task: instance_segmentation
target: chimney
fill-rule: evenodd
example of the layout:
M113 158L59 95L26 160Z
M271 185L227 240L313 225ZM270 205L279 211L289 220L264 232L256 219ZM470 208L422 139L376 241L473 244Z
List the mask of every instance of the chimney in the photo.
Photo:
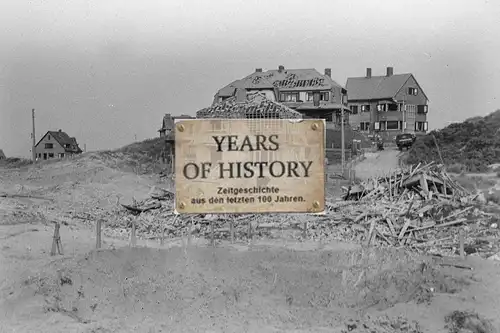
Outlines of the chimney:
M371 68L367 68L366 71L366 78L371 78L372 74L372 70Z
M285 69L283 65L279 65L278 70L280 73L284 71Z
M387 77L389 77L393 75L393 67L387 67Z
M260 73L262 72L262 68L257 68L256 67L255 72Z
M237 88L236 91L236 102L239 103L244 103L247 99L247 93L246 89L242 88Z
M324 72L325 75L331 78L331 68L326 68Z
M62 132L62 130L60 129L57 131Z

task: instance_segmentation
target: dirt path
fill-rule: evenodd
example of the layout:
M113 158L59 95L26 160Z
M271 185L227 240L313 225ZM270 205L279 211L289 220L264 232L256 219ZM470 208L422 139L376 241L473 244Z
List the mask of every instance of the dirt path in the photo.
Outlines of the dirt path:
M380 152L372 153L366 153L366 158L355 166L356 176L363 180L375 177L386 174L392 170L396 170L399 166L398 159L399 151L390 147L385 150Z

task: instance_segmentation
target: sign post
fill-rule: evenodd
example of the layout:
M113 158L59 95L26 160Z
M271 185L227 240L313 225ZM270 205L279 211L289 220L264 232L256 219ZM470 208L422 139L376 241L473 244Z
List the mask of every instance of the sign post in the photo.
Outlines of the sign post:
M325 120L310 119L304 120L272 119L194 119L175 121L175 185L176 189L175 214L231 214L280 213L323 213L325 208ZM231 220L230 231L232 240L234 240L234 225ZM251 226L249 226L249 237L251 237Z

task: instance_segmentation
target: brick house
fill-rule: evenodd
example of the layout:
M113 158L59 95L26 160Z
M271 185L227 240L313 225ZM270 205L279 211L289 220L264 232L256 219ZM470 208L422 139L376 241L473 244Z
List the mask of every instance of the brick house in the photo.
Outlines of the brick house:
M66 133L61 130L56 131L48 131L40 140L35 146L35 150L36 156L38 160L42 159L44 160L56 158L63 158L82 153L82 151L79 147L75 137L69 137L67 133Z
M348 93L348 103L351 113L349 121L352 128L372 134L378 134L385 138L391 138L400 132L413 133L425 133L428 129L427 115L428 111L428 99L422 88L412 74L393 74L393 67L387 67L385 76L372 76L371 68L367 68L365 77L356 77L348 78L346 86Z
M261 68L257 68L254 73L248 75L242 79L234 81L221 89L216 93L212 104L215 105L231 97L236 96L236 92L243 90L248 94L258 91L266 96L269 100L279 102L290 108L299 112L306 118L310 118L325 119L330 127L341 124L341 110L344 109L345 113L345 123L348 123L349 109L347 105L346 90L331 78L331 68L325 69L324 74L319 73L316 69L287 69L283 66L279 66L277 70L268 70L263 72Z

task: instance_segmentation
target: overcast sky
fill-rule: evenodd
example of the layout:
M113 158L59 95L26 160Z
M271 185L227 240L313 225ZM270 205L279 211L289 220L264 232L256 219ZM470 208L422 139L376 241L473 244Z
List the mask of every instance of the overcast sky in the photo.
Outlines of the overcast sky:
M9 156L30 156L31 109L36 108L37 141L47 130L63 129L89 150L116 148L135 141L157 136L163 114L191 114L211 104L215 92L223 86L252 72L256 68L273 69L282 64L288 68L332 68L332 77L344 86L348 76L363 76L367 67L371 67L374 75L384 75L386 66L393 66L395 73L412 72L430 99L429 128L443 127L447 122L489 113L500 107L500 2L476 0L344 0L277 0L267 1L245 0L30 0L0 0L0 147Z

